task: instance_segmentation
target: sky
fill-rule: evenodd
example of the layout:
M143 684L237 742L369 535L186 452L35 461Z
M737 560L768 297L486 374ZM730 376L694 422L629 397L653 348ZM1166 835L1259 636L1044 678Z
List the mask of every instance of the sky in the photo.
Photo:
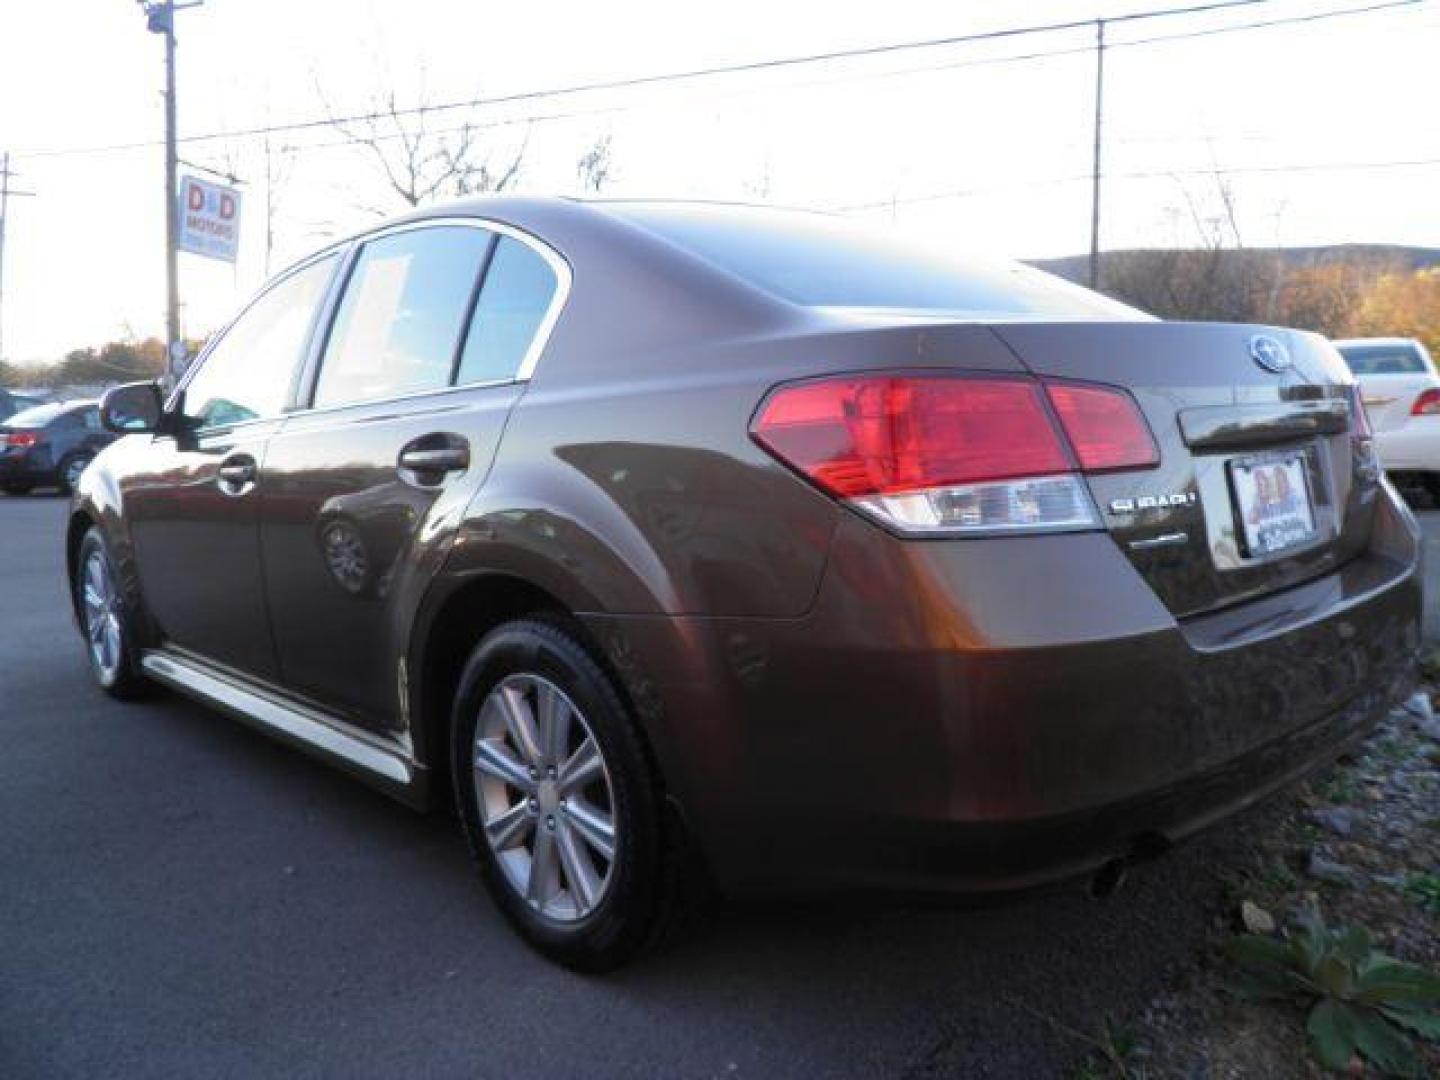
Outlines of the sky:
M579 157L608 138L611 170L603 195L733 199L837 210L955 249L1027 259L1089 249L1095 29L1087 28L609 91L533 98L434 116L440 129L473 120L498 166L524 148L518 191L576 195ZM1241 242L1254 246L1376 241L1440 247L1440 116L1435 115L1435 57L1440 54L1440 0L1366 14L1137 44L1142 39L1367 6L1379 0L1270 0L1230 10L1111 25L1107 32L1103 245L1108 248L1196 243L1214 224L1227 191ZM211 0L178 15L181 138L369 111L388 93L401 105L486 99L616 79L1182 6L1187 0L826 0L492 3L463 0ZM133 0L5 1L0 7L0 151L11 150L15 185L37 194L10 202L3 300L3 358L24 363L54 360L72 348L164 332L162 44ZM214 168L242 179L241 255L235 265L181 254L184 331L198 337L220 325L270 274L325 242L403 209L366 153L326 125L270 136L239 137L183 143L181 172Z

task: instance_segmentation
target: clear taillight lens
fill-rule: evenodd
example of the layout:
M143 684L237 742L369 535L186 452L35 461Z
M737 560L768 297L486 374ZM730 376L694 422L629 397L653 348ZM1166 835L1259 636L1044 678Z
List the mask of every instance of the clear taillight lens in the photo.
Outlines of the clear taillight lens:
M996 533L1100 528L1099 516L1078 471L1152 466L1158 459L1150 433L1131 397L1111 388L1064 383L1047 386L1025 378L863 375L829 378L780 387L764 402L750 430L758 443L821 488L891 526L906 532Z

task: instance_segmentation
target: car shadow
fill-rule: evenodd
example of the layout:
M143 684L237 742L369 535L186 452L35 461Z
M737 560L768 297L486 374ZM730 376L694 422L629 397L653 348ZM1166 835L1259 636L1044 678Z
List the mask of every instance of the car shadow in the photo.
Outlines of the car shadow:
M194 744L222 764L193 809L206 824L221 823L238 790L265 812L240 814L260 836L226 837L230 824L205 842L263 851L270 864L300 867L290 883L303 893L299 905L324 912L343 902L346 923L387 928L381 957L405 956L422 972L449 971L439 985L422 979L415 987L440 1015L464 1015L496 971L607 1026L621 1053L630 1040L658 1074L698 1061L701 1074L945 1076L1061 1074L1083 1056L1107 1019L1133 1018L1196 963L1224 895L1218 872L1241 857L1239 839L1255 818L1253 811L1133 872L1117 895L1092 900L1081 885L997 904L787 901L706 903L667 944L619 972L587 978L557 969L517 941L475 880L454 820L443 814L416 815L325 766L189 702L169 697L146 710L155 735ZM334 937L293 941L296 949L342 955L349 971L366 971L367 939L348 937L337 926ZM652 1047L648 1031L659 1024L672 1051ZM344 897L333 894L336 867L346 867Z

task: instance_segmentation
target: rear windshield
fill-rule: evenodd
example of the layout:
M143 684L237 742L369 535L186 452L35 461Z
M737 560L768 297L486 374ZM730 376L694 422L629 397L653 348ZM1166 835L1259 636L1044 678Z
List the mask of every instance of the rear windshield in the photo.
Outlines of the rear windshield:
M5 421L6 426L16 428L40 428L45 426L68 409L65 404L51 403L30 408L15 414Z
M1341 347L1340 352L1354 375L1428 374L1428 368L1418 348L1407 344L1392 344L1388 345L1349 345Z
M804 306L935 311L966 317L1036 317L1066 319L1133 319L1149 317L1139 311L1039 271L1015 263L987 262L912 246L894 236L827 215L746 207L613 203L609 209L715 265L780 298Z

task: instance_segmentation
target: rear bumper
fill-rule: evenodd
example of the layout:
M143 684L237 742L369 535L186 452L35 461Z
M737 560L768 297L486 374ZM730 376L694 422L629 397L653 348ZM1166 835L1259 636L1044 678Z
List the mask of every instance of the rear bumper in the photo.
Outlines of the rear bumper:
M43 483L55 477L54 463L50 461L48 452L37 453L27 450L22 453L0 451L0 482L18 482Z
M1375 443L1381 464L1387 471L1440 473L1440 417L1425 416L1412 419L1398 429L1375 432Z
M666 774L722 886L738 892L839 886L983 892L1027 887L1085 872L1156 838L1176 840L1288 783L1359 737L1410 684L1420 636L1420 548L1414 520L1386 487L1368 551L1330 575L1241 606L1178 622L1163 609L1108 535L1096 534L955 543L899 544L858 518L841 525L817 602L808 616L796 620L592 617L587 622L628 685Z

